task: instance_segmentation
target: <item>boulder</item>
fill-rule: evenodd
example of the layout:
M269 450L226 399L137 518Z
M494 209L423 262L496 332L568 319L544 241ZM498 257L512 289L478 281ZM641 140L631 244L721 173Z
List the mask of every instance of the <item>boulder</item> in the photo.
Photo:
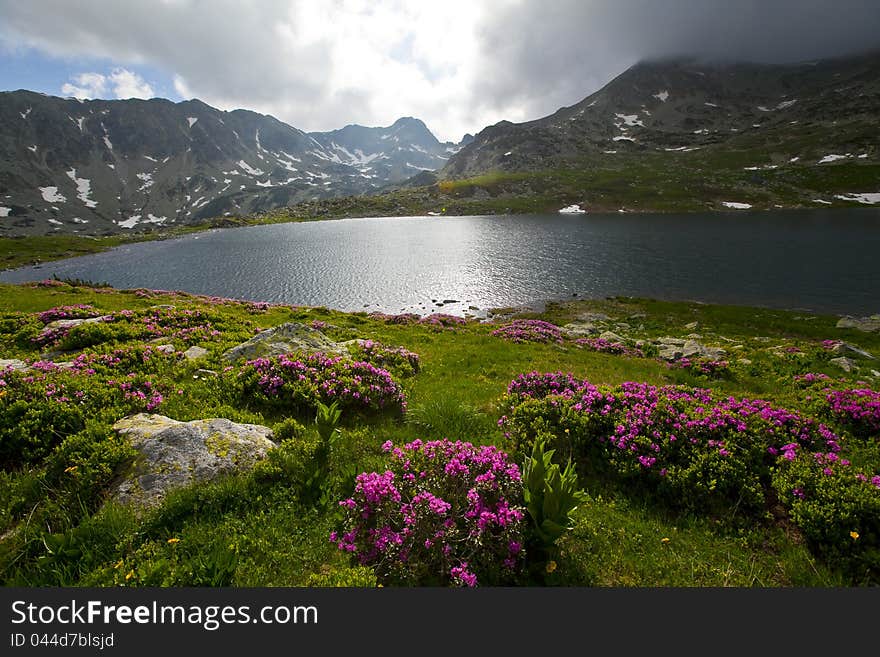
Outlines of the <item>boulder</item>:
M880 331L880 315L870 315L872 316L861 318L856 318L848 316L840 319L836 324L837 328L851 328L866 332L876 332Z
M829 362L839 367L848 373L858 369L857 363L851 359L847 357L840 357L829 360Z
M197 346L191 346L183 353L184 357L188 360L195 360L206 357L209 353L207 349Z
M222 359L228 363L234 363L241 360L250 360L260 357L270 357L295 352L339 354L347 354L346 349L326 336L320 331L304 324L291 322L261 332L249 340L230 349L223 354Z
M670 344L661 344L658 353L659 357L665 360L672 361L682 358L683 354L681 346Z
M608 321L612 318L602 313L587 312L578 316L579 320L591 322L603 321Z
M575 338L598 334L601 329L591 322L585 321L576 321L562 326L562 330L567 333L571 337Z
M156 347L156 350L164 354L169 355L174 354L176 350L173 344L161 344Z
M839 342L830 350L836 355L855 354L864 358L873 360L874 356L870 353L846 342Z
M610 331L605 331L599 335L599 338L608 342L625 344L627 341L626 339L615 333Z
M26 371L30 369L30 366L25 363L25 362L18 359L0 359L0 373L8 369L11 369L15 371Z
M110 321L114 320L112 315L87 318L65 319L56 320L46 324L43 330L44 332L56 329L73 328L85 324L97 323Z
M138 454L130 470L115 483L111 491L112 499L141 508L156 506L170 490L196 482L209 481L221 475L246 470L265 457L268 451L275 446L270 428L261 425L238 424L222 417L182 422L160 415L142 413L121 419L112 428L121 436L127 437Z
M699 324L699 323L695 321L690 323L686 324L684 328L688 330L693 330L697 328Z

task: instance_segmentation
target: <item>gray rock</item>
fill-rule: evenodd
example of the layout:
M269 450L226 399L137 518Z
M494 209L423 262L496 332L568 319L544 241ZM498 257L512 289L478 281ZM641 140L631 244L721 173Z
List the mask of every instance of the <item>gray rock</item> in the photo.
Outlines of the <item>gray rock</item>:
M85 324L98 323L112 320L114 316L110 315L102 316L88 318L62 319L56 320L49 323L43 329L44 332L55 329L72 328Z
M682 346L685 344L685 340L683 339L668 337L661 337L656 340L657 343L661 345L667 345Z
M602 313L598 313L588 312L582 314L578 316L578 319L583 321L594 322L601 321L603 322L608 321L612 318Z
M121 436L127 437L138 454L130 470L113 485L111 492L112 499L141 508L157 505L170 490L196 482L209 481L221 475L248 469L264 458L269 450L276 445L271 439L273 433L267 426L238 424L224 418L215 418L180 422L161 415L138 414L119 420L112 428Z
M737 362L744 365L748 365L752 364L752 360L745 358L739 358Z
M600 332L600 328L591 322L583 321L576 321L563 326L562 329L571 337L580 337L597 334Z
M848 373L853 371L859 369L855 361L847 357L840 357L829 360L829 362L839 367Z
M157 351L169 355L175 353L176 350L173 344L161 344L156 347Z
M837 328L850 328L859 330L865 332L875 332L880 331L880 315L870 315L872 316L862 318L846 317L841 318L836 324Z
M671 361L677 360L683 357L682 347L678 345L668 344L661 344L659 351L659 357L666 360Z
M688 330L693 330L697 328L699 324L699 323L695 321L685 325L684 328Z
M230 364L242 360L250 360L260 357L271 357L294 352L342 354L348 353L346 349L324 335L321 331L300 323L287 323L261 332L249 340L230 349L223 354L222 359Z
M846 342L842 342L835 345L831 350L835 355L843 355L850 353L858 355L864 358L873 360L874 356L868 352Z
M691 333L686 336L687 339L698 340L702 339L704 335L697 333Z
M191 346L183 353L184 357L188 360L195 360L206 357L209 353L207 349L197 346Z
M643 319L647 318L647 314L643 313L635 313L627 317L631 320L639 319Z
M14 371L27 371L31 369L29 365L22 361L18 359L0 359L0 372L10 368Z
M609 331L605 331L599 335L599 338L610 342L626 344L627 340L626 339L613 332Z
M615 323L614 327L619 330L624 331L628 331L632 328L630 324L623 322L618 322L620 323Z
M207 369L196 369L195 376L202 378L217 376L219 374L216 371Z
M876 378L880 377L880 372L877 371L877 370L871 369L873 370L870 370L872 376Z

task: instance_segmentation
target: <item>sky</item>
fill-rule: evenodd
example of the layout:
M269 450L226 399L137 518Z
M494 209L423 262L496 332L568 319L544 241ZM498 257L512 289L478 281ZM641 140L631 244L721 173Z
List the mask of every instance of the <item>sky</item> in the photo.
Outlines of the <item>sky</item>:
M352 124L387 126L403 115L421 118L441 141L453 141L502 120L518 122L538 118L579 101L640 60L689 55L720 59L781 63L819 59L880 48L880 0L229 0L0 0L0 90L29 89L63 97L198 99L224 110L243 108L270 115L305 131L326 131Z

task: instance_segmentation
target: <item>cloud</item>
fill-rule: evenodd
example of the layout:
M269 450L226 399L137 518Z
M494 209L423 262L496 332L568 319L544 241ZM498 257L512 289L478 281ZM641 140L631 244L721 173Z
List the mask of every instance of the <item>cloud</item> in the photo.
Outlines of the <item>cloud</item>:
M72 77L73 83L68 82L62 85L61 92L66 96L70 96L82 100L102 97L106 92L107 77L98 73L83 73Z
M580 100L640 59L685 53L773 62L831 56L880 46L880 15L875 0L556 0L447 0L441 3L409 0L262 0L256 4L231 0L167 0L157 3L99 0L22 2L18 0L0 0L0 45L12 50L32 48L57 58L103 58L131 73L143 67L166 73L181 97L195 97L222 109L246 108L269 114L304 130L329 130L351 123L386 126L404 114L422 118L441 139L455 139L502 119L521 121L539 117ZM141 97L153 92L144 81L114 82L109 74L106 89ZM95 85L76 76L69 84L70 93L92 93Z
M61 92L66 96L71 96L79 99L106 98L108 85L112 88L113 97L117 99L127 99L131 98L148 99L155 96L152 86L136 73L123 68L116 68L108 75L93 72L81 73L71 78L73 82L64 83L61 88Z

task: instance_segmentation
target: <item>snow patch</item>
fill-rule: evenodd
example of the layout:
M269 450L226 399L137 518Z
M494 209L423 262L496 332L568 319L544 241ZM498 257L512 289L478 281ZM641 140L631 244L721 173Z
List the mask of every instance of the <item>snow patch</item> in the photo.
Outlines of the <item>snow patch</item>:
M51 224L53 224L59 226L63 225L63 223L53 218L51 218L47 221Z
M97 202L89 198L90 192L90 179L78 178L76 175L76 169L74 168L66 172L68 177L74 182L77 188L77 196L87 207L92 208L97 207Z
M33 146L29 146L28 149L29 150L36 154L37 150L37 145L31 145Z
M106 134L105 134L103 138L104 143L108 150L112 150L113 148L112 142L110 140Z
M8 217L11 211L11 208L3 206L0 206L0 218L4 217Z
M669 97L669 94L667 90L663 90L652 96L654 98L656 98L662 102L666 102Z
M26 120L32 109L30 106L25 112L20 112L20 116L24 119Z
M579 204L574 204L561 208L557 213L568 214L581 214L586 213L586 210L581 208Z
M752 207L750 204L737 202L721 202L725 207L733 209L749 209Z
M272 187L273 185L270 178L267 178L266 182L256 181L256 186L261 187Z
M144 155L143 157L153 162L157 162L158 161L154 158L148 155Z
M187 117L188 125L189 129L190 128L198 121L198 117Z
M864 193L858 194L852 193L854 194L840 195L835 195L836 198L847 201L854 201L865 204L875 204L880 203L880 193Z
M142 215L132 215L126 220L117 222L117 225L123 228L130 229L135 227L140 221Z
M842 155L834 154L830 154L825 156L818 161L818 164L828 163L847 158L852 156L850 154Z
M140 173L136 177L143 181L143 183L138 189L139 192L145 191L154 184L151 173Z
M148 223L163 224L167 221L167 217L163 216L160 217L148 212L147 219L142 222L144 223Z
M790 158L789 162L792 163L796 162L800 160L800 158L799 156L795 156L795 157Z
M265 175L263 171L257 168L254 168L249 165L243 160L239 160L237 164L248 174L252 176L258 176Z
M637 126L644 127L644 125L637 115L627 115L616 113L615 117L623 121L625 125L629 127L633 127Z
M820 199L813 199L812 202L821 204L832 205L832 202L826 200Z
M612 139L614 141L626 141L635 142L635 139L632 138L627 136L617 136Z
M66 202L66 198L58 192L58 188L55 186L49 186L45 187L39 187L43 200L49 203Z
M709 102L704 102L704 105L708 107L714 108L718 108L719 107L717 104Z
M507 151L509 152L505 152L504 154L505 158L506 156L510 156L512 153L512 151Z
M783 101L778 104L775 109L780 110L785 109L793 105L798 102L796 98L791 100Z
M435 169L428 167L422 167L406 162L406 166L413 169L424 171L432 171Z
M108 163L107 166L112 169L115 170L115 165L111 163Z
M78 217L73 217L71 222L78 224L86 224L90 222L87 220L82 219Z

